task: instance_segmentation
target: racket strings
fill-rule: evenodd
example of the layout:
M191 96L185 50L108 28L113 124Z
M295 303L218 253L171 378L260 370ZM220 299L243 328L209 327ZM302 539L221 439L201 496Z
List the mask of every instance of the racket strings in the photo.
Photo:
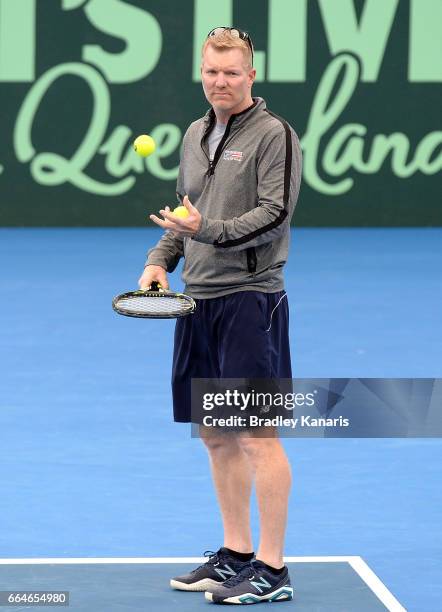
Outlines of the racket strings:
M192 304L188 301L179 297L155 296L133 296L129 297L118 299L117 305L118 309L136 314L151 315L166 315L183 314L193 310Z

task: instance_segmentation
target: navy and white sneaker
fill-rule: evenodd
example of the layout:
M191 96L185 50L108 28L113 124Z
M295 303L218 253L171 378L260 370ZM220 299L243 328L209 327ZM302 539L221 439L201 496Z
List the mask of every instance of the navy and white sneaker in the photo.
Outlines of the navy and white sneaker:
M280 574L275 574L267 569L262 562L256 560L250 562L235 576L228 579L221 585L216 587L205 593L205 598L213 603L226 604L253 604L263 602L285 601L293 599L293 592L287 567L284 567L284 571Z
M205 551L204 556L209 558L207 562L193 570L189 573L181 576L176 577L170 580L170 586L175 589L187 591L206 591L219 586L229 578L234 577L245 567L249 565L249 561L240 561L231 555L228 550L222 547L216 553L211 551Z

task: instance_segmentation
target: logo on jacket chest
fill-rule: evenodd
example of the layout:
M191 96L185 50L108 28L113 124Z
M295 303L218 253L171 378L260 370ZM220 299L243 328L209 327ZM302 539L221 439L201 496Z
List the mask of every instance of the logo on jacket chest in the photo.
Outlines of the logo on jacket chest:
M232 161L237 161L239 162L243 160L243 151L225 150L223 156L223 160Z

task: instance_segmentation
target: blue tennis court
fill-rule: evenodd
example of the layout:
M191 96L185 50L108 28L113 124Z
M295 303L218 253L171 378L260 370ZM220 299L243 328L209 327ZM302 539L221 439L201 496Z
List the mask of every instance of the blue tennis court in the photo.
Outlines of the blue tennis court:
M168 579L180 565L219 547L222 531L204 447L190 436L190 427L171 421L170 371L174 322L146 321L119 317L110 309L113 295L136 287L147 249L156 242L161 232L153 229L0 229L2 385L1 404L0 590L70 589L72 610L196 610L208 605L201 594L176 593L168 589ZM294 609L322 611L402 609L430 612L440 609L442 531L440 523L442 443L436 439L291 439L284 442L292 465L293 479L286 549L295 588ZM441 229L294 229L285 286L290 299L293 372L298 377L439 377L442 339ZM174 290L182 287L177 269L170 282Z

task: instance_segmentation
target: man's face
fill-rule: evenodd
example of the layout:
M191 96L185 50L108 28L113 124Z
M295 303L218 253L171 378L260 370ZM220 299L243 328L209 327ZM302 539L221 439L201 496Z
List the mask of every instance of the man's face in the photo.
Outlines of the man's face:
M250 92L256 73L254 69L247 70L244 55L240 49L236 48L223 51L219 51L208 45L205 50L201 70L203 88L207 99L214 109L227 113L235 113L245 109L241 108L247 105L250 99Z

